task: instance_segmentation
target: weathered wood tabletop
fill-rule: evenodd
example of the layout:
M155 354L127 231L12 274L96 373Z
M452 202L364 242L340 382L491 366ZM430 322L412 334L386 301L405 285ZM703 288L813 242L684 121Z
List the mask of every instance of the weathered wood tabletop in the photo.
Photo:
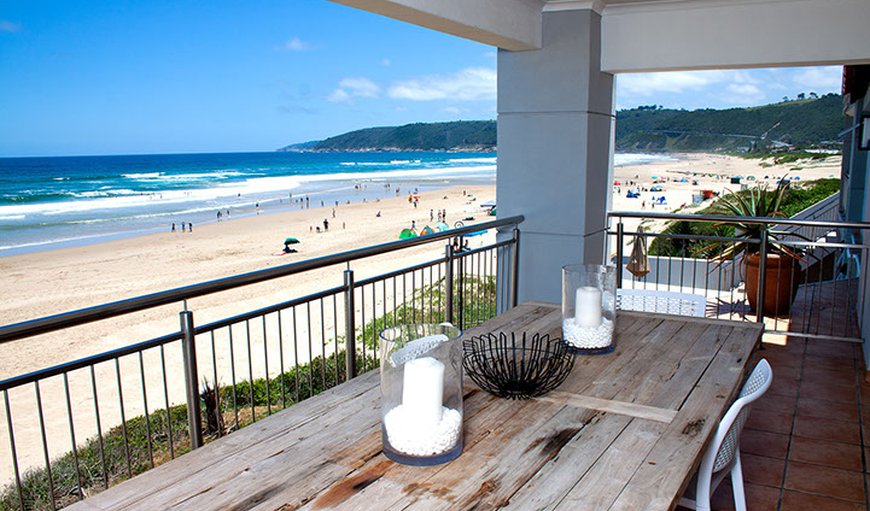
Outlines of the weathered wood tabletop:
M607 355L578 357L572 373L559 389L537 400L513 401L496 398L468 384L464 405L465 449L457 460L435 467L407 467L387 460L381 452L378 372L372 371L73 506L76 510L143 509L269 509L508 509L615 510L672 509L696 467L712 431L737 392L762 330L755 324L649 314L620 312L617 321L617 350ZM560 337L560 309L554 304L528 303L465 333L465 337L488 331L541 332Z

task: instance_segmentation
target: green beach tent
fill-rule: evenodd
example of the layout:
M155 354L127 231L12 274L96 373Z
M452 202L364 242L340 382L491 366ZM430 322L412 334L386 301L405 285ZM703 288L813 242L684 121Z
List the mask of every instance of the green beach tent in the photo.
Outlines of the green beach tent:
M408 239L417 237L417 234L415 233L410 229L406 228L399 234L399 239Z

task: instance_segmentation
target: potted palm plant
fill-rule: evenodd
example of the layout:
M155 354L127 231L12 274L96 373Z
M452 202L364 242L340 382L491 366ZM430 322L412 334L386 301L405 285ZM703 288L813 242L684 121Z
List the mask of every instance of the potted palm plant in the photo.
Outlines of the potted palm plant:
M801 272L801 253L793 247L782 244L785 236L799 236L794 233L773 229L771 224L748 223L736 219L732 222L722 222L717 225L734 227L734 240L716 243L723 250L716 256L720 261L735 260L742 255L744 263L746 292L752 312L757 310L760 262L761 258L759 241L763 232L767 232L768 241L766 263L766 280L763 311L767 314L782 315L787 313L796 294ZM783 177L772 191L766 183L742 192L728 194L720 199L715 206L717 213L742 217L785 217L780 208L790 182ZM707 246L703 251L708 252L713 246Z

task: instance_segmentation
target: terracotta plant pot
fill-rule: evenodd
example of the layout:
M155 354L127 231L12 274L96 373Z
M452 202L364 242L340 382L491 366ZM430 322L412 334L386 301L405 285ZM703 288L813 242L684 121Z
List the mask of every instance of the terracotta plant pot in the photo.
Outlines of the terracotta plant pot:
M764 314L771 316L787 315L797 291L800 280L800 265L796 259L788 255L768 254L766 264L766 278L764 298ZM760 254L755 253L745 256L745 273L746 291L751 311L756 312L758 294Z

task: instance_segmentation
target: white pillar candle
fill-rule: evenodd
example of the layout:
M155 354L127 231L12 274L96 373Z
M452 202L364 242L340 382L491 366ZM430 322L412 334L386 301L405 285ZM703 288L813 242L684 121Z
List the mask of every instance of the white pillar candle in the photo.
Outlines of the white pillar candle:
M601 290L596 287L588 286L578 287L575 296L575 320L578 326L587 327L596 327L600 326L602 319Z
M445 367L443 363L431 357L423 357L406 362L404 368L403 391L402 404L415 429L422 430L438 427L442 416L443 388Z

